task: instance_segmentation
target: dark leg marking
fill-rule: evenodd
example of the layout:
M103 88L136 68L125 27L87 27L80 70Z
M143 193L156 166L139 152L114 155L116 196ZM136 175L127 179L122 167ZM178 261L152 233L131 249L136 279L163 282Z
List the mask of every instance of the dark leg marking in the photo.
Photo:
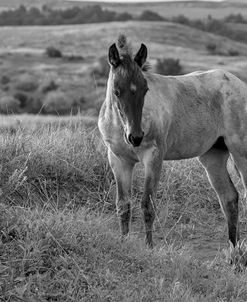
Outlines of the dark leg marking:
M228 227L229 238L235 247L236 245L240 238L239 239L238 220L238 192L235 197L232 201L228 202L226 206L229 214Z
M146 242L148 246L152 248L153 246L152 230L153 224L155 217L155 211L153 202L152 197L153 197L153 193L151 187L151 182L150 178L148 178L145 183L145 187L143 197L141 203L141 207L143 212L143 216L145 225L146 233Z

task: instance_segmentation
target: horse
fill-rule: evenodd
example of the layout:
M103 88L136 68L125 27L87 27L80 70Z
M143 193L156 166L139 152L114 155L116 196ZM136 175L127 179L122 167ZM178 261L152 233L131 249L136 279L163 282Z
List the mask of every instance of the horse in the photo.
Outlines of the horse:
M143 163L145 172L144 188L141 204L145 226L146 242L149 247L153 247L152 229L155 216L155 199L163 160L177 160L197 157L205 169L209 180L217 195L228 225L228 234L230 243L235 247L239 239L238 206L238 193L229 175L227 168L227 160L231 156L242 179L246 192L247 186L247 87L245 83L229 72L222 70L197 71L189 74L176 76L164 76L150 72L147 63L147 46L142 43L137 53L133 57L131 44L129 44L125 35L121 34L116 42L109 47L108 58L110 69L106 91L106 96L99 113L98 126L104 142L108 150L108 158L116 183L116 206L120 224L121 234L124 238L128 234L131 215L131 193L133 168L137 162Z

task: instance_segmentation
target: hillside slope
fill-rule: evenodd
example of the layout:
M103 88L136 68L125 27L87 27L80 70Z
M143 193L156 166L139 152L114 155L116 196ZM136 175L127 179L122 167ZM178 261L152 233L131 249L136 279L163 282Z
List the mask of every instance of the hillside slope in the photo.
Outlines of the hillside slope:
M123 22L62 26L0 27L0 38L3 42L0 46L0 71L1 77L7 77L9 84L0 84L0 95L8 95L21 97L21 103L24 97L30 103L33 99L36 103L35 108L39 108L39 104L45 101L46 95L42 92L42 88L48 81L55 82L60 92L64 93L64 98L73 101L79 102L84 110L91 108L97 113L100 105L104 98L105 92L108 65L106 61L109 46L116 41L119 33L125 33L133 46L133 53L138 50L141 43L146 43L148 50L148 57L154 72L157 59L171 58L180 60L184 74L197 70L202 70L222 68L232 72L247 82L247 44L239 43L223 37L178 24L166 22L133 22ZM60 58L49 58L45 53L46 49L51 46L61 51L64 57ZM21 91L21 96L18 90L27 79L33 81L35 90L30 92ZM95 70L101 66L103 57L105 71L104 75L96 79ZM213 54L208 51L207 46L212 44L216 45L217 51ZM230 52L237 53L237 56L229 56Z
M156 204L157 208L154 232L155 247L153 251L145 247L140 200L143 189L143 171L140 166L136 166L133 196L133 211L130 236L123 241L120 236L114 203L116 188L107 160L106 151L97 131L95 121L80 116L63 118L54 117L12 116L1 119L0 146L0 198L0 300L6 301L45 302L114 301L133 302L165 301L174 302L197 302L228 301L241 302L247 300L246 273L242 266L228 265L229 255L226 251L227 243L227 229L215 193L207 181L205 171L196 159L183 161L169 161L164 163ZM240 212L241 238L246 238L246 206L243 201L243 189L231 165L231 175L240 192Z
M136 52L141 43L146 43L151 61L157 58L170 57L179 58L186 67L186 72L201 69L215 68L224 65L224 68L231 70L244 77L245 72L242 72L241 67L246 70L244 61L247 54L247 45L233 41L229 39L175 23L163 22L133 22L106 23L65 26L27 27L18 28L9 27L1 28L0 33L0 39L5 42L0 47L0 53L16 53L43 54L45 48L52 45L58 48L63 52L81 55L92 62L97 61L99 57L106 56L110 45L115 42L120 33L125 33L133 45L134 50ZM206 47L208 43L216 44L222 55L209 55ZM240 56L234 58L225 56L229 50L237 50ZM82 67L78 65L78 69Z

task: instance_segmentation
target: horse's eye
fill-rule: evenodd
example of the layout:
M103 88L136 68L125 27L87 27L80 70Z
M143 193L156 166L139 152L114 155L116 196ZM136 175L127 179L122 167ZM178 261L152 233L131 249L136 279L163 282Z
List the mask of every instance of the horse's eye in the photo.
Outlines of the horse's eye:
M146 94L149 90L149 88L147 86L145 93Z
M118 97L120 97L120 92L117 88L114 92L114 94Z

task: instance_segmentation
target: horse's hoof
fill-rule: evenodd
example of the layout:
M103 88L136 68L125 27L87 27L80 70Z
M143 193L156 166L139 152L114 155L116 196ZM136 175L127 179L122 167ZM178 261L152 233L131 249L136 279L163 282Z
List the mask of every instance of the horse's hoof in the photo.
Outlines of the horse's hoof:
M227 256L229 264L235 266L236 269L239 270L243 270L247 265L247 245L243 240L242 242L238 241L235 247L234 247L232 243L230 241L230 246L229 251L227 254Z
M130 236L128 232L127 234L121 234L121 242L123 242L127 240Z
M150 242L146 241L146 244L149 249L153 249L154 245L153 242Z

